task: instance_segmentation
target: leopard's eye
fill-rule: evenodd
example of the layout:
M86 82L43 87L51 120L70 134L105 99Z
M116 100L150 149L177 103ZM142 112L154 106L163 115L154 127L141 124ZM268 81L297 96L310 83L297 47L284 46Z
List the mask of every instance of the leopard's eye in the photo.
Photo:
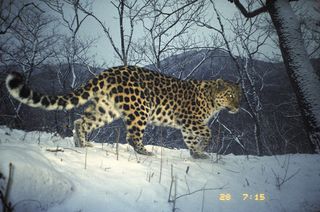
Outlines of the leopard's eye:
M233 94L230 94L229 97L232 98L234 97Z

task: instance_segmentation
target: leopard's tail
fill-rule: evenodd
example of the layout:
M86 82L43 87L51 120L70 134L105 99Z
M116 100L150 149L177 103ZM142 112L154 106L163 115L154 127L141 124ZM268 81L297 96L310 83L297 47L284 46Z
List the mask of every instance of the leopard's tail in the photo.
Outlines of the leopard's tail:
M7 76L6 81L6 86L9 92L14 98L23 103L33 107L41 108L47 110L60 110L64 109L69 110L84 104L94 97L94 93L91 88L91 81L88 82L88 84L66 95L60 95L55 96L49 95L45 95L32 90L25 85L25 81L23 77L20 73L12 72Z

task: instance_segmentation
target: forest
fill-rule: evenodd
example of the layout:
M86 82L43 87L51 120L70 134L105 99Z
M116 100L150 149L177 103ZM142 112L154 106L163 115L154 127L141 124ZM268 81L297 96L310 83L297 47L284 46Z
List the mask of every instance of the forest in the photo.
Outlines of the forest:
M268 1L264 3L248 0L243 3L239 1L214 1L210 0L176 1L137 0L133 1L120 0L107 3L75 0L37 1L11 1L1 1L0 60L0 82L1 88L0 103L0 124L13 128L29 131L37 130L56 133L63 137L72 137L73 121L83 113L83 108L67 111L44 111L26 106L14 100L7 92L4 80L8 73L15 70L23 73L29 86L43 93L54 94L65 94L75 89L106 68L121 65L139 65L184 80L193 79L208 80L221 78L241 83L243 94L240 113L233 115L221 110L210 122L213 136L212 141L207 151L221 154L268 155L294 153L312 153L319 152L320 140L320 73L319 46L320 36L320 6L312 1ZM180 132L175 129L149 126L144 137L144 143L174 148L185 148ZM89 139L96 142L125 143L125 129L121 120L93 132Z
M218 211L320 211L320 4L318 0L110 0L0 0L0 210L4 212L23 211L47 211L51 212L72 211L147 211L171 212ZM73 136L77 134L74 122L85 113L85 105L69 110L45 110L30 107L16 100L13 96L19 96L29 103L35 92L25 88L20 77L9 77L23 75L26 85L41 94L56 95L65 95L78 89L103 71L113 67L127 65L138 66L182 80L214 80L221 79L239 84L241 88L241 98L239 111L233 115L222 109L207 122L213 136L204 157L195 158L184 143L181 131L173 128L149 125L144 132L143 142L150 155L137 154L126 140L126 124L120 119L95 130L88 135L92 147L78 147ZM11 92L16 85L18 91Z

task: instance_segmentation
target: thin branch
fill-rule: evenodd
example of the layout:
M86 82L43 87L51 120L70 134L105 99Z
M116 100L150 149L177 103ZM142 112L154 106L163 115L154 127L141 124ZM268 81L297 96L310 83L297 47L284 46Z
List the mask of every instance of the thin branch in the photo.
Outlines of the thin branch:
M180 198L194 194L198 192L205 191L220 190L221 190L225 189L228 184L228 183L220 187L214 188L204 188L198 189L194 191L184 194L181 195L176 197L175 200L179 199Z
M43 12L45 12L41 10L36 4L32 3L28 3L21 6L23 7L19 9L18 13L9 23L5 28L6 29L1 30L0 33L1 34L5 34L11 27L17 19L21 19L21 17L20 17L24 9L30 6L32 6L38 9L39 11ZM6 20L1 17L1 19L5 22ZM3 23L2 24L3 26Z
M267 7L265 6L263 6L255 10L250 12L251 11L247 11L245 7L241 4L239 0L230 0L228 1L233 2L243 15L247 18L251 18L256 16L262 13L267 12Z

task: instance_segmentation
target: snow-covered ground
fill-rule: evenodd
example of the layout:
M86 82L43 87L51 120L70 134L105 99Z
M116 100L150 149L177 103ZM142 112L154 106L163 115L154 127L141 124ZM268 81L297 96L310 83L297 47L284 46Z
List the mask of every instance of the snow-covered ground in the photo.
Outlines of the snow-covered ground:
M10 130L2 125L0 129L0 171L5 179L0 175L0 189L4 194L8 183L9 164L12 163L11 186L9 194L9 200L14 207L14 211L48 211L52 212L71 211L104 211L174 211L237 211L320 211L320 155L311 155L301 154L265 157L225 155L217 160L216 154L211 154L212 158L205 160L195 160L191 158L187 150L174 150L153 146L146 146L156 154L152 157L136 155L128 145L119 145L119 153L117 161L116 145L96 144L91 148L83 149L74 147L72 138L61 138L48 133L32 132L27 133L19 130ZM52 152L47 150L56 150L56 147L61 147L58 152ZM4 206L1 201L0 210Z

